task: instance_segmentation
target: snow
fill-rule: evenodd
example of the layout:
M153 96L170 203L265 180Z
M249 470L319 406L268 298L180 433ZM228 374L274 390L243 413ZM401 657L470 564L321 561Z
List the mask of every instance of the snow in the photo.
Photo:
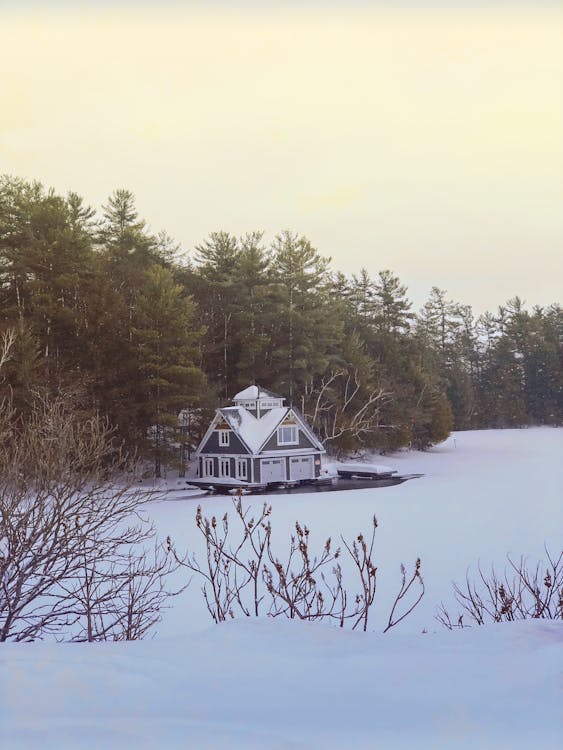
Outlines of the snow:
M235 485L242 487L246 487L249 483L245 480L242 480L235 477L202 477L199 481L203 482L207 481L209 484L204 486L211 488L214 486L224 485L229 487Z
M371 463L365 463L361 461L350 463L331 463L324 466L330 475L336 475L339 470L347 472L371 472L375 474L383 474L396 473L397 470L383 464Z
M349 632L294 621L252 620L225 623L189 637L126 644L62 645L3 645L0 745L11 750L115 748L137 750L159 748L274 750L334 749L338 748L402 750L474 750L534 748L546 750L558 748L558 666L563 629L559 623L531 622L504 624L482 629L413 636Z
M154 640L131 643L65 644L0 644L0 747L21 750L184 748L199 750L327 750L349 748L356 750L494 750L554 750L560 746L561 726L558 685L563 631L562 622L534 621L498 624L449 632L433 619L440 600L452 606L451 579L461 580L480 563L503 570L507 553L541 559L544 542L553 552L559 552L563 493L563 429L535 428L524 430L463 432L424 454L407 451L384 457L392 470L425 476L394 487L343 492L248 497L243 501L259 509L264 501L271 503L274 546L281 554L296 519L311 527L312 545L319 549L327 535L350 537L368 528L373 512L377 515L376 561L379 569L376 608L368 633L343 631L316 623L245 618L213 626L195 580L166 613ZM233 498L218 496L180 500L161 496L150 505L150 514L162 536L171 533L178 549L189 548L201 561L204 549L193 520L199 502L207 516L232 512ZM381 635L398 584L401 560L409 567L419 555L427 592L418 610L395 629Z
M253 400L261 398L272 399L280 399L281 397L274 394L267 390L256 385L252 385L238 393L233 397L233 401L244 400Z
M262 446L285 416L289 410L288 407L278 407L270 410L258 419L249 411L242 407L227 407L220 410L221 413L232 427L238 434L253 453L257 453Z
M258 398L259 390L256 385L251 385L242 391L236 394L233 398L233 400L249 400Z
M288 407L276 407L262 414L260 418L256 418L252 413L243 407L234 406L232 407L225 407L219 410L230 426L242 439L252 453L257 454L280 423L290 411L296 412ZM316 450L324 450L318 439L304 421L299 426L310 438L313 443L317 445ZM276 455L280 454L276 450ZM298 451L302 453L307 451Z

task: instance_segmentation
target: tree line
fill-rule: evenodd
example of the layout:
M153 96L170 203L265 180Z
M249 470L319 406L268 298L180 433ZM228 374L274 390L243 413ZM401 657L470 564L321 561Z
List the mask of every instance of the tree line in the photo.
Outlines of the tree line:
M139 216L130 190L115 190L98 214L73 191L64 197L38 183L7 176L0 178L0 330L16 332L0 389L24 421L38 392L59 396L67 393L85 414L97 413L111 421L122 444L154 459L156 474L166 456L196 443L213 409L254 381L282 395L308 417L330 451L350 452L365 447L383 452L407 445L422 449L445 438L451 430L563 423L563 316L560 304L528 309L518 297L479 317L435 286L419 313L414 311L405 286L391 270L383 270L373 279L364 268L350 275L337 272L307 238L285 230L267 244L261 231L237 237L227 232L213 232L186 256L166 233L154 233Z

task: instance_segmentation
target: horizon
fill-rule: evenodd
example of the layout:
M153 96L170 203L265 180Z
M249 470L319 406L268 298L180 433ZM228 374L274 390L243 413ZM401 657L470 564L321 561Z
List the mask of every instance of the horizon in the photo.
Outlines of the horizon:
M113 191L121 186L134 192L139 213L155 232L164 229L189 252L213 231L224 230L236 235L263 229L267 242L285 228L307 237L336 270L351 274L365 267L372 277L388 267L406 285L415 310L421 307L434 285L447 291L448 297L482 314L519 295L529 306L558 302L563 274L563 220L559 206L563 189L562 11L550 3L468 7L468 3L353 4L351 8L328 2L306 3L303 8L272 3L265 8L244 3L235 9L219 2L203 11L199 4L120 4L113 8L60 2L47 10L33 3L3 4L5 39L0 53L1 77L0 163L2 172L43 183L61 193L74 190L98 211Z

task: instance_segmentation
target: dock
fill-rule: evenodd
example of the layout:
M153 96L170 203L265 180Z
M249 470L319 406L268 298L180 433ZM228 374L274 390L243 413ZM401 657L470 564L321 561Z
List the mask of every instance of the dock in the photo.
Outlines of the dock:
M364 469L360 466L353 469L337 469L338 476L344 479L392 479L397 473L397 469L391 469L388 471L375 471L372 469Z
M188 478L189 485L210 491L226 494L239 489L243 490L243 493L263 492L267 489L267 484L240 481L235 479L230 480L221 478L208 477L208 478Z
M319 477L318 479L304 480L288 480L272 483L261 483L245 482L241 480L234 479L209 477L207 478L190 478L187 480L191 486L222 494L233 494L239 489L243 491L243 494L260 493L286 488L296 488L302 486L332 484L333 477Z

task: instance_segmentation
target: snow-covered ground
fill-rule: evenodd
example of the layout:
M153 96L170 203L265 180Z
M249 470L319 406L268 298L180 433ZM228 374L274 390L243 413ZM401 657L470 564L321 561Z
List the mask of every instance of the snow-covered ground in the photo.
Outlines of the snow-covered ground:
M239 620L215 626L208 617L196 580L173 604L153 641L115 644L3 644L0 649L0 748L40 749L140 748L247 749L339 748L516 750L526 747L549 750L560 746L561 729L558 686L563 628L560 622L528 621L446 632L433 618L440 600L452 604L451 579L463 580L468 566L493 564L503 570L506 553L541 558L544 543L555 553L561 546L563 483L563 429L536 429L459 433L428 453L405 452L385 457L385 463L402 474L422 472L425 476L398 486L357 491L245 497L244 502L259 507L265 499L271 504L274 545L281 557L295 519L307 524L319 549L327 535L337 539L369 531L372 513L378 516L376 560L379 569L377 603L369 633L345 632L318 624L263 619ZM217 496L202 498L176 492L172 498L156 500L148 509L161 535L171 534L178 549L188 548L201 558L203 546L193 521L198 502L206 514L221 516L232 508L232 498ZM381 635L398 583L401 560L409 567L420 555L427 594L414 614L389 633Z

